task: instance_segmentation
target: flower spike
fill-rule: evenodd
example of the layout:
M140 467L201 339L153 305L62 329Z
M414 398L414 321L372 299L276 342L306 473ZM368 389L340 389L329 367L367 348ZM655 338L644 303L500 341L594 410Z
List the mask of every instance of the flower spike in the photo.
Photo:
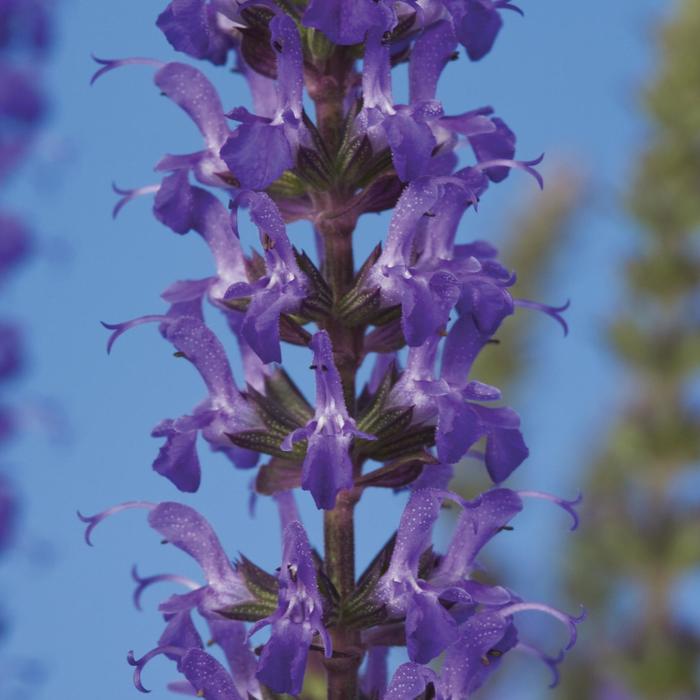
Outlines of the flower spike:
M361 695L377 700L452 699L472 697L513 649L539 657L556 674L565 651L553 658L518 640L519 612L541 611L567 626L572 647L580 620L547 605L525 601L506 587L481 576L481 551L510 527L528 497L554 501L578 524L577 504L534 490L515 491L501 486L529 455L518 414L502 402L507 393L480 380L478 357L508 337L499 331L518 308L540 309L568 331L562 308L513 297L516 273L504 266L488 241L462 239L462 219L517 168L543 185L539 162L519 158L516 134L491 105L475 104L447 114L439 92L442 70L463 53L477 62L490 52L509 12L523 13L509 0L165 0L156 24L174 50L208 63L206 75L191 64L144 59L102 60L94 79L129 62L153 65L155 86L192 120L202 139L198 151L175 149L156 164L162 182L133 189L119 189L114 215L137 196L153 194L153 217L180 237L195 232L211 253L211 271L172 283L161 296L168 310L105 326L111 332L107 350L129 329L152 322L174 351L176 368L193 366L205 386L204 398L186 414L160 421L150 433L163 441L152 467L182 492L197 492L203 472L202 439L240 468L254 467L261 453L271 457L249 483L251 516L257 498L272 497L282 530L281 562L272 575L241 553L232 559L206 517L181 502L129 503L84 520L88 543L93 528L107 515L129 507L148 507L148 526L199 565L202 583L174 573L142 577L134 567L134 605L140 609L144 592L159 583L181 586L158 604L165 631L142 659L129 654L136 686L143 691L142 670L160 654L173 661L182 679L168 688L213 700L236 700L303 693L309 674L325 669L330 696ZM406 492L407 500L397 528L360 577L355 578L354 521L354 504L372 489ZM357 267L353 234L361 215L392 210L385 240ZM479 458L494 486L469 498L449 491L449 482L465 456ZM226 66L252 89L247 105L227 104L208 75L214 66ZM303 507L295 488L307 491L324 514L324 553L314 551L299 517ZM315 404L295 384L283 343L313 354ZM457 509L453 532L443 553L433 543L433 531L445 506ZM392 68L408 63L408 97L402 105L393 84ZM290 225L302 220L312 223L316 255ZM391 680L387 672L387 652L392 647L406 651ZM209 325L205 300L223 317L220 332ZM206 621L212 639L205 645L194 614ZM252 638L265 627L269 635L256 650ZM236 358L243 367L243 384L233 377ZM365 370L369 380L358 396L354 389ZM469 146L468 165L459 165L461 146ZM207 652L217 645L222 663ZM253 227L238 218L245 208Z

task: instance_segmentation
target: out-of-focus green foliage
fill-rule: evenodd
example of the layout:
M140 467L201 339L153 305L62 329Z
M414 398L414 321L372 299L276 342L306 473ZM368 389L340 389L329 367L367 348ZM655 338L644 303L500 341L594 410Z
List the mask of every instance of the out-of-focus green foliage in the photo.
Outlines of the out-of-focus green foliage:
M570 586L575 599L585 601L590 613L580 648L570 657L559 698L586 700L606 697L602 690L611 679L623 686L631 699L664 700L700 698L700 640L673 607L673 590L680 576L700 564L700 498L678 498L680 478L700 465L700 415L690 395L690 382L700 371L700 44L700 1L683 0L660 36L660 68L643 100L651 122L647 146L639 161L635 179L628 198L629 209L640 225L639 254L627 269L628 295L620 320L609 330L613 348L630 371L634 393L626 411L607 437L605 446L589 474L582 530L571 552Z

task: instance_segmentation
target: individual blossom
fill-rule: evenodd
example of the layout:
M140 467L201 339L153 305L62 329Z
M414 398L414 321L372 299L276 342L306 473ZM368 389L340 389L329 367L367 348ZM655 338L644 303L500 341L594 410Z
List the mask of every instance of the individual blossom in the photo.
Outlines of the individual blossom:
M278 574L279 590L279 602L276 611L268 617L256 623L250 630L250 636L266 625L271 626L271 637L262 650L257 675L258 679L274 691L296 695L301 691L309 649L315 634L321 635L326 657L331 657L332 646L329 634L323 622L323 605L316 579L316 573L307 536L302 525L297 521L293 521L284 529L282 563Z
M500 118L491 118L494 110L488 106L453 116L445 116L441 103L436 98L438 78L443 67L452 56L457 42L450 24L444 20L427 28L415 42L409 64L410 105L395 104L392 93L391 70L391 48L379 27L375 26L367 34L364 57L362 85L362 108L355 122L355 132L368 138L375 153L388 147L391 151L394 168L401 181L409 181L427 174L447 174L454 165L454 160L444 158L457 144L459 137L466 138L480 164L502 161L503 165L484 166L489 178L496 182L505 178L515 153L515 135Z
M240 282L232 284L225 293L224 300L228 301L246 297L251 299L239 332L264 363L281 362L280 337L280 315L298 311L307 295L307 280L300 268L286 233L284 222L279 211L272 200L265 194L250 193L240 201L249 205L251 218L258 229L265 256L265 274L252 282Z
M478 61L490 52L503 25L503 21L500 14L501 9L514 11L522 15L522 11L514 4L504 0L442 0L451 17L455 32L461 44L466 48L468 56L473 61Z
M128 502L111 508L93 516L78 516L88 525L85 535L88 544L92 544L91 534L94 528L108 517L125 510L144 509L148 511L148 525L163 537L164 541L187 553L199 564L206 580L205 585L187 584L192 589L189 593L173 595L160 606L162 611L169 615L196 610L206 618L217 619L217 611L228 606L248 601L253 597L246 587L244 580L231 563L211 525L196 511L188 506L173 502L155 504L147 502ZM174 578L169 576L152 578L145 586ZM138 597L145 587L140 579Z
M208 398L198 405L192 413L176 419L166 419L153 429L152 436L167 439L153 465L155 471L167 477L182 491L197 491L201 478L201 468L196 446L197 437L201 434L214 450L222 452L240 467L253 466L257 456L232 445L226 434L258 426L257 416L237 389L225 350L215 334L204 324L199 308L199 300L195 300L195 315L182 314L182 304L173 303L170 314L142 317L123 324L105 324L114 331L110 341L110 347L118 336L130 328L143 323L159 322L164 338L170 342L181 356L194 365L202 378L209 392Z
M436 422L437 457L443 462L456 463L466 455L470 448L482 438L486 438L484 462L492 480L497 483L504 481L527 457L528 451L520 430L520 419L514 411L507 407L489 407L482 403L500 399L500 390L468 378L471 366L481 348L488 342L488 336L480 331L472 316L463 316L456 321L446 338L440 374L435 369L439 336L434 336L419 347L410 349L406 368L392 391L390 405L412 405L414 423Z
M523 507L523 496L507 489L490 490L473 501L465 501L451 493L434 489L422 489L413 492L402 517L390 562L376 589L377 599L385 605L390 616L404 617L407 650L411 663L399 669L387 693L388 698L414 698L408 693L420 684L420 693L429 682L434 684L440 698L467 697L482 684L502 655L518 643L513 615L526 610L537 610L550 615L567 626L570 636L568 649L576 640L576 625L579 620L546 605L524 602L505 588L480 583L471 577L477 566L476 558L482 549ZM430 551L431 534L445 498L460 504L462 511L449 548L443 557L425 557ZM439 677L421 666L446 651ZM572 503L559 501L559 505L570 511Z
M312 420L304 427L291 432L282 444L282 449L291 450L295 442L307 440L307 447L302 469L301 487L311 492L318 508L333 509L339 490L352 488L353 482L353 467L349 452L352 440L358 438L372 441L373 436L358 430L355 421L349 416L345 403L341 379L333 359L332 348L329 336L324 330L314 335L310 345L314 353L312 368L316 377L316 411Z
M277 79L276 83L277 97L274 113L270 115L253 115L243 108L235 109L227 115L231 118L240 121L241 125L234 131L220 150L221 156L242 188L254 190L264 189L294 165L299 144L304 135L302 120L303 59L300 36L292 19L284 13L277 13L270 22L270 45L277 55L276 68Z
M185 53L194 58L209 61L215 65L225 64L229 53L237 44L235 25L219 9L224 10L227 4L232 7L238 3L211 2L206 0L172 0L158 18L156 23L174 49Z

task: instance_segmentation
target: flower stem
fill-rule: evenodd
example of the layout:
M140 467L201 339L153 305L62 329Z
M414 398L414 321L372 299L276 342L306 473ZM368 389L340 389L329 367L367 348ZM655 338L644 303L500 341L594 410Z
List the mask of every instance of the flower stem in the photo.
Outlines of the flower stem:
M354 510L358 496L352 491L344 491L338 494L335 509L324 512L324 536L326 572L339 594L341 609L344 601L353 593L355 584ZM328 700L355 700L358 696L358 671L362 656L360 648L359 631L346 628L341 617L331 631L333 640L334 658L326 660ZM351 230L340 230L334 227L320 227L324 242L324 272L332 288L335 299L339 299L352 285L354 270ZM335 319L330 319L326 325L334 350L334 359L342 380L346 404L350 413L354 415L355 403L355 379L361 350L362 334Z
M354 508L357 498L350 490L339 493L335 509L324 512L325 561L327 573L340 595L341 607L343 602L354 590L355 580ZM328 682L327 691L327 700L355 700L358 696L358 672L362 657L360 646L359 631L346 628L341 617L339 621L331 630L334 657L325 661Z
M352 288L355 274L353 251L353 235L356 218L328 217L324 213L342 210L346 204L338 191L318 193L315 199L317 212L316 227L322 242L322 271L331 288L335 304ZM351 490L338 493L335 509L324 512L324 546L326 572L339 594L341 611L344 603L352 594L355 586L354 508L359 496ZM352 58L346 50L337 47L313 81L307 79L307 87L316 107L317 127L330 154L334 154L340 145L343 120L343 101L352 67ZM333 657L325 660L328 700L356 700L359 696L358 670L362 659L360 632L345 625L341 614L337 622L330 630L333 643ZM356 375L362 353L363 330L348 327L339 319L332 317L324 324L331 340L335 363L341 378L346 405L350 415L355 415Z

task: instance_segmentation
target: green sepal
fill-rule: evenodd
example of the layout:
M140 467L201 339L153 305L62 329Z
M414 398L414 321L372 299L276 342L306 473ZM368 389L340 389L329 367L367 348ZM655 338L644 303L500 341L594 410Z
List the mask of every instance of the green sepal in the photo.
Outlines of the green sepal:
M238 297L240 298L235 298L221 301L226 307L234 311L244 312L248 309L251 300L250 297Z
M314 63L324 63L333 53L335 49L335 45L319 30L312 28L302 27L302 37L308 52Z
M349 607L352 607L353 601L365 598L374 588L379 579L386 573L394 550L396 539L396 533L394 533L383 546L368 565L359 578L357 583L356 590L349 602Z
M292 170L287 170L276 180L267 187L267 193L274 198L292 199L300 197L306 194L307 190L307 186L301 178Z
M277 607L277 601L273 604L262 602L253 601L235 605L216 611L219 614L228 619L246 622L256 622L273 614Z
M363 421L360 428L363 432L367 432L376 436L377 440L371 443L376 446L382 441L395 437L407 429L411 424L413 413L413 406L408 407L400 407L380 411L372 421Z
M349 628L354 629L365 629L374 627L385 622L390 618L385 604L367 600L355 608L352 613L344 612L343 619L344 624Z
M313 120L312 120L304 109L302 112L302 120L307 129L316 150L319 155L324 161L326 170L330 173L333 170L326 144L321 134Z
M398 373L396 367L396 363L392 362L386 370L378 387L375 393L370 397L367 387L364 388L357 405L361 407L358 422L358 428L365 432L371 432L369 427L373 427L381 415L385 404L392 389L398 378Z
M344 182L354 183L360 179L370 163L373 155L371 143L368 137L365 135L360 137L356 136L348 138L342 145L337 158L337 168Z
M311 311L313 316L313 312L324 317L330 313L333 305L333 298L332 291L324 277L320 271L309 257L304 251L300 252L294 249L295 256L300 269L305 275L310 283L311 287L310 293L305 300L302 309L302 313L309 315L306 311Z
M421 451L415 454L410 453L362 476L355 481L355 485L361 487L400 488L413 482L422 472L425 464L437 464L438 460L428 452Z
M295 418L301 426L311 420L314 414L314 410L296 385L283 368L277 368L271 375L265 378L265 394L271 400L278 402L283 405L287 412Z
M324 601L324 623L328 626L332 626L338 622L340 613L339 609L340 599L340 595L331 580L325 573L321 564L317 568L317 584L322 597Z
M249 282L254 282L267 274L267 268L265 258L255 249L253 249L250 258L245 259L246 272Z
M240 555L236 570L244 579L248 590L259 600L264 602L277 601L278 597L278 583L277 578L260 567L243 555Z
M396 541L396 533L394 533L372 560L359 579L355 591L342 610L343 622L350 627L360 629L371 627L384 622L387 618L387 613L384 604L374 599L373 595L377 584L380 579L387 571Z
M287 343L304 347L308 346L311 340L311 334L303 327L302 323L295 318L287 314L282 314L280 317L279 327L280 339Z
M355 327L374 323L376 318L382 314L381 303L381 291L378 287L373 289L367 290L351 295L347 295L343 298L338 306L336 311L338 318L342 320L343 324L348 327Z
M393 168L393 163L391 151L386 149L374 157L358 174L357 187L363 188L370 184L373 180L381 174Z
M300 423L295 416L290 414L282 404L259 392L250 385L247 385L247 397L254 405L257 413L270 431L285 436L297 428L302 427L305 423Z
M364 453L373 459L380 461L387 461L401 457L422 448L427 448L435 445L435 427L431 426L422 428L413 428L410 432L403 433L382 441L378 441L372 450L372 443L365 443L365 446L371 446Z
M365 352L386 353L394 352L400 350L406 345L406 342L400 320L400 310L398 307L391 307L399 311L395 318L383 323L365 336Z
M292 450L287 452L281 449L280 445L283 437L279 433L275 434L260 430L252 430L236 433L225 433L233 444L239 447L253 451L258 452L285 459L302 460L305 454L305 442L294 445Z
M302 146L298 146L295 173L304 181L316 189L323 191L327 190L332 180L332 175L324 158L315 150Z

